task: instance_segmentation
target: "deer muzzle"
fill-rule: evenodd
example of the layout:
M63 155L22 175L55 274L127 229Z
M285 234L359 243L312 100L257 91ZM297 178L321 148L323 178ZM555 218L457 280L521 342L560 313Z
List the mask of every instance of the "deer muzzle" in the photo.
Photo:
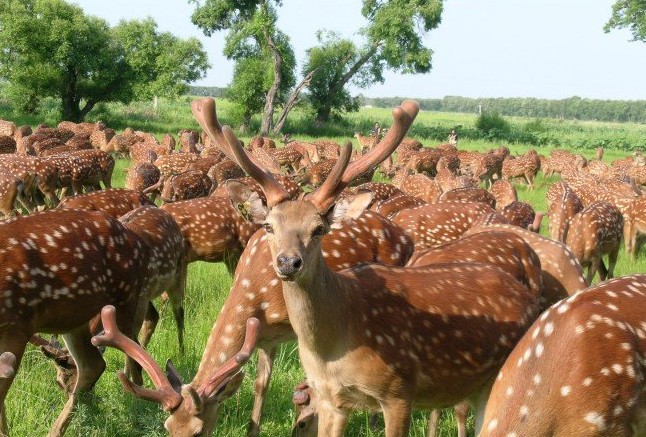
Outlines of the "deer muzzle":
M276 271L279 277L283 280L293 280L297 273L301 271L303 264L301 257L297 255L292 255L290 256L282 254L276 258Z

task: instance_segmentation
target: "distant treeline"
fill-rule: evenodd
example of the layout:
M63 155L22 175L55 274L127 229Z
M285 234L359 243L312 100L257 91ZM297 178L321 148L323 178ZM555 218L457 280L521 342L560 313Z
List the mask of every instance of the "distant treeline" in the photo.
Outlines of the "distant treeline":
M571 119L618 122L646 122L646 101L642 100L597 100L575 97L559 100L552 100L532 98L470 98L454 96L447 96L442 99L416 99L420 104L421 109L433 111L468 113L496 112L502 115L541 118ZM399 97L379 98L362 97L362 104L371 106L388 108L400 104L403 98Z
M188 95L197 96L205 96L220 97L224 97L226 92L226 88L222 87L218 87L212 86L214 87L200 86L189 86L187 93Z

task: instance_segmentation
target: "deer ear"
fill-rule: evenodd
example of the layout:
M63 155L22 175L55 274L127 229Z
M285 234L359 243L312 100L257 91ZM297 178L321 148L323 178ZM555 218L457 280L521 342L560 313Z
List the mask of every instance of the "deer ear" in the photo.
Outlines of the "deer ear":
M181 392L182 386L184 385L182 379L177 370L169 358L166 363L166 370L167 376L171 385L177 393Z
M373 195L371 191L363 190L359 190L358 194L351 195L344 198L335 203L333 207L327 212L327 219L332 229L339 229L344 221L350 220L358 218L373 200Z
M266 219L269 210L267 206L255 190L243 183L229 179L225 184L230 199L234 208L246 221L254 223L263 223Z

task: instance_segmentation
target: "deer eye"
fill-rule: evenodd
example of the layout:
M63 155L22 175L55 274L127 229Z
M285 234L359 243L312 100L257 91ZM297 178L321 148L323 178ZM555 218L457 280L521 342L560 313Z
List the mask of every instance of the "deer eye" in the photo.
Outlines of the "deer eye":
M323 225L320 225L316 227L312 233L312 237L317 238L322 237L325 233L325 229Z
M265 223L262 225L266 233L271 234L275 233L274 232L274 230L270 223Z

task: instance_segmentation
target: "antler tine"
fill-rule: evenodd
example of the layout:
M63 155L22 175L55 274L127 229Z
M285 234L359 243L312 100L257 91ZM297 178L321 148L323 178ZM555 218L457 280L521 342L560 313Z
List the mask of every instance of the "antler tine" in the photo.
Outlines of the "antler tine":
M194 100L192 104L192 111L196 119L207 134L226 156L238 164L247 173L260 184L267 198L267 203L271 207L289 198L287 191L281 186L271 173L263 169L255 159L246 152L233 132L228 126L221 126L217 118L215 107L215 100L210 97L201 99Z
M109 304L102 309L101 314L104 332L93 337L91 341L94 346L109 346L120 350L140 364L149 375L156 389L146 389L135 384L122 372L118 372L118 376L126 390L136 396L144 399L160 403L165 411L170 411L176 408L182 401L181 395L175 391L161 368L148 353L145 349L122 333L119 329L116 322L116 308Z
M253 158L253 156L249 155L238 141L233 132L229 127L225 125L222 130L227 141L234 160L246 173L259 183L267 198L267 205L271 207L289 198L287 191L282 187L271 173L260 166Z
M400 106L393 108L393 124L383 139L365 155L352 162L345 171L338 192L342 190L351 182L372 167L376 166L392 154L402 141L417 115L419 111L419 105L416 101L410 100L405 100Z
M0 378L12 378L15 374L15 370L16 356L11 352L5 352L0 355Z
M341 181L344 173L350 161L352 150L352 144L348 140L341 148L340 156L328 176L320 187L308 196L306 196L306 199L310 200L319 210L324 212L327 211L336 198L337 192L337 188Z
M252 317L247 320L246 330L244 343L240 351L221 366L215 370L214 374L203 384L197 390L198 394L205 399L212 395L227 381L236 374L249 359L255 347L258 337L258 332L260 323L257 318Z
M355 179L373 167L384 161L387 157L391 155L403 139L419 111L419 105L416 101L410 100L405 100L400 106L393 108L393 124L383 139L365 155L357 159L349 164L343 173L341 179L334 189L324 194L327 198L323 198L323 192L312 195L321 205L330 205L340 193Z

